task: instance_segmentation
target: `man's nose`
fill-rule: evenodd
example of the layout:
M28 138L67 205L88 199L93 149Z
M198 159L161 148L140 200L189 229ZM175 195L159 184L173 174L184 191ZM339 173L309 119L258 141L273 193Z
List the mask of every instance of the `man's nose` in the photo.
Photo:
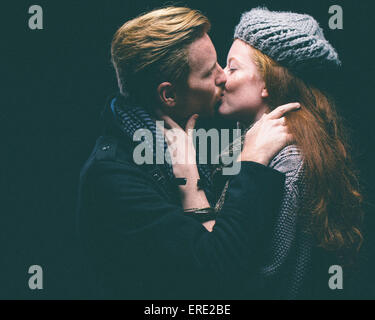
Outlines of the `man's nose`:
M216 79L216 86L224 87L225 85L227 80L226 75L224 71L220 65L218 63L218 71L219 73Z

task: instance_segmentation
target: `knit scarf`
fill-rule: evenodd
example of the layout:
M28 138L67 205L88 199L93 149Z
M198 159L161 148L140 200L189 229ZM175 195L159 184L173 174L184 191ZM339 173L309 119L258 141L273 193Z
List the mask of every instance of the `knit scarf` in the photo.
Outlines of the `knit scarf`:
M164 150L165 157L170 159L170 155L168 151L168 146L161 131L162 130L156 130L156 119L152 117L149 111L145 107L136 106L128 101L116 97L111 100L111 108L117 119L119 120L122 131L132 140L135 132L140 129L149 130L153 136L153 143L155 147L154 148L146 138L145 140L146 146L152 150L154 163L156 163L156 150ZM209 190L212 185L211 171L207 165L197 163L197 165L201 180L203 180L207 197L211 199ZM165 173L167 178L171 181L174 179L173 168L169 161L164 160L162 165L161 163L161 170Z

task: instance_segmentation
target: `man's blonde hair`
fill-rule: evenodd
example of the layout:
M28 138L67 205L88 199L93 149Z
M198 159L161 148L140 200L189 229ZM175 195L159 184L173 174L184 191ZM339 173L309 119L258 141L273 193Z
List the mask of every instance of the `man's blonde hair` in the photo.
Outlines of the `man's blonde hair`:
M210 21L197 10L183 7L167 7L149 12L127 22L117 30L113 38L111 50L112 62L116 71L120 92L125 96L129 95L141 100L146 97L156 93L157 86L160 82L167 81L174 83L186 81L190 70L188 58L188 46L210 29Z

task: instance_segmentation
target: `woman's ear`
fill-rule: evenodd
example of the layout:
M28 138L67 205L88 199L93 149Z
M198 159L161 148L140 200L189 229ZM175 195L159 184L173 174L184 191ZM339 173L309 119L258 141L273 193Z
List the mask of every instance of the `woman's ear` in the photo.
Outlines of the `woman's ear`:
M176 104L176 94L174 86L169 82L162 82L164 83L160 83L157 89L158 97L163 107L174 107Z
M263 88L261 94L262 98L267 98L269 96L267 88Z

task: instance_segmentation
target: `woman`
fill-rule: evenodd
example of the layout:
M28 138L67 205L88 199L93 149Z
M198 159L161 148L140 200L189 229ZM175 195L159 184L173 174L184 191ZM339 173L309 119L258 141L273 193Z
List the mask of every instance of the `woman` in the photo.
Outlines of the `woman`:
M285 148L270 162L269 166L286 174L285 191L282 207L274 223L272 235L260 274L264 281L264 291L260 296L270 298L296 298L307 297L307 287L311 285L311 265L320 261L313 261L316 248L321 248L326 252L334 253L339 259L334 260L343 265L352 263L362 241L360 227L362 216L360 206L361 198L343 134L343 130L335 111L333 102L321 89L316 76L325 77L321 72L334 70L341 64L335 50L324 37L322 30L311 16L286 12L274 12L261 8L257 8L243 14L234 34L234 41L228 55L225 71L227 78L223 100L219 110L220 115L240 121L243 126L250 127L277 106L292 101L298 101L301 105L301 111L288 113L285 117L285 122L296 143ZM216 207L219 211L225 199L228 181ZM214 221L204 224L210 231L214 226ZM191 196L195 191L189 190Z

